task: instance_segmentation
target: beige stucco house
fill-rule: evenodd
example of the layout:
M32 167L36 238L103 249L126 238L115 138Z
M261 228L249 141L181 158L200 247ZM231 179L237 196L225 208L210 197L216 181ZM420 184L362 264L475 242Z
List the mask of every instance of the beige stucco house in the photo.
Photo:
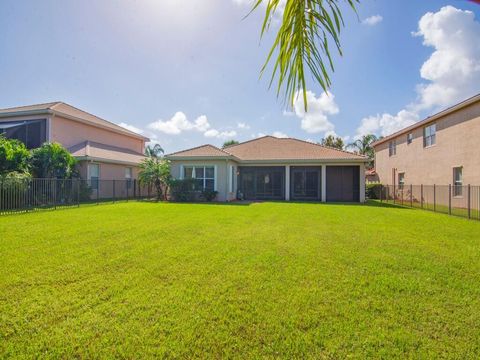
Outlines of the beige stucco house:
M188 178L196 178L198 183L198 190L207 189L218 191L217 201L230 201L239 198L247 200L279 200L345 202L365 202L365 179L364 174L367 158L350 152L339 150L292 138L280 138L266 136L221 149L211 145L205 145L167 155L172 165L172 176L177 179Z
M448 185L457 186L460 190L460 185L480 185L480 149L479 145L480 133L480 94L479 94L423 120L411 126L379 140L373 144L375 151L375 170L381 183L388 185L397 185L407 184L420 185Z
M79 162L79 171L82 179L95 180L123 180L136 179L138 172L138 166L144 158L143 154L145 145L148 138L128 130L120 126L62 102L54 102L42 104L24 106L0 110L0 132L8 138L14 138L23 141L29 149L38 147L45 142L56 142L61 144L70 151Z

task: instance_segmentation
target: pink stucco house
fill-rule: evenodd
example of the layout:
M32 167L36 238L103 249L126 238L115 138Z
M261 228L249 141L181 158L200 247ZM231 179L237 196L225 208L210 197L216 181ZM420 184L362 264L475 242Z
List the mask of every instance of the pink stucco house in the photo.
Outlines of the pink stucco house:
M138 171L140 162L144 159L143 155L145 144L149 139L113 123L62 102L31 105L5 109L0 109L0 134L4 134L8 138L14 138L23 141L29 149L38 147L45 142L56 142L61 144L70 151L79 162L79 171L82 179L95 180L127 180L137 178Z

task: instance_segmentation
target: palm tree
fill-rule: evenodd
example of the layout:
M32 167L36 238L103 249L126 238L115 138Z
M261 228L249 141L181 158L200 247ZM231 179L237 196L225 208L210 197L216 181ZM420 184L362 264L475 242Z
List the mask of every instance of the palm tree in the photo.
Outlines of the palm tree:
M270 82L270 86L278 76L277 89L277 97L284 86L285 98L292 105L298 95L302 92L305 110L307 110L306 78L309 72L324 91L328 90L331 84L329 71L334 71L334 67L329 46L332 41L339 54L342 55L339 33L344 23L338 0L286 0L284 8L278 9L283 0L256 0L252 11L258 8L262 3L266 3L266 10L261 32L262 38L269 29L274 16L283 12L282 19L273 44L261 71L263 75L270 61L274 63ZM360 0L342 0L355 11ZM273 61L273 56L277 58Z
M160 144L156 144L152 147L151 145L147 145L145 149L145 154L147 157L154 158L159 158L164 153L164 149L162 148Z
M348 145L348 147L353 149L353 151L359 154L363 155L368 156L369 160L369 165L368 163L369 168L373 168L374 164L374 148L371 146L373 142L377 141L377 137L373 134L369 134L363 136L359 139Z
M162 193L165 200L168 192L168 187L171 179L170 168L170 162L167 160L154 157L150 157L143 160L143 161L140 165L139 180L141 184L148 185L152 185L155 187L157 194L157 202L162 198Z

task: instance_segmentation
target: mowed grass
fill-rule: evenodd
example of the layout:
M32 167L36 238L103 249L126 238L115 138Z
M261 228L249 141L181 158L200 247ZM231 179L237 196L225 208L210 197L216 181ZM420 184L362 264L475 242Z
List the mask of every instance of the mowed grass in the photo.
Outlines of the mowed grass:
M247 205L163 204L133 202L2 217L0 223L0 358L228 358L480 358L480 223L419 210L383 206L373 202L368 205L333 205L300 203L264 203Z

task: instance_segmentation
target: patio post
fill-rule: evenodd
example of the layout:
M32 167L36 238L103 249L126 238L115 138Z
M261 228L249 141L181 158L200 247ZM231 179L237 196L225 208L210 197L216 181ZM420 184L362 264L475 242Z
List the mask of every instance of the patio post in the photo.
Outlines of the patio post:
M288 201L290 200L290 165L286 165L285 168L285 200Z

